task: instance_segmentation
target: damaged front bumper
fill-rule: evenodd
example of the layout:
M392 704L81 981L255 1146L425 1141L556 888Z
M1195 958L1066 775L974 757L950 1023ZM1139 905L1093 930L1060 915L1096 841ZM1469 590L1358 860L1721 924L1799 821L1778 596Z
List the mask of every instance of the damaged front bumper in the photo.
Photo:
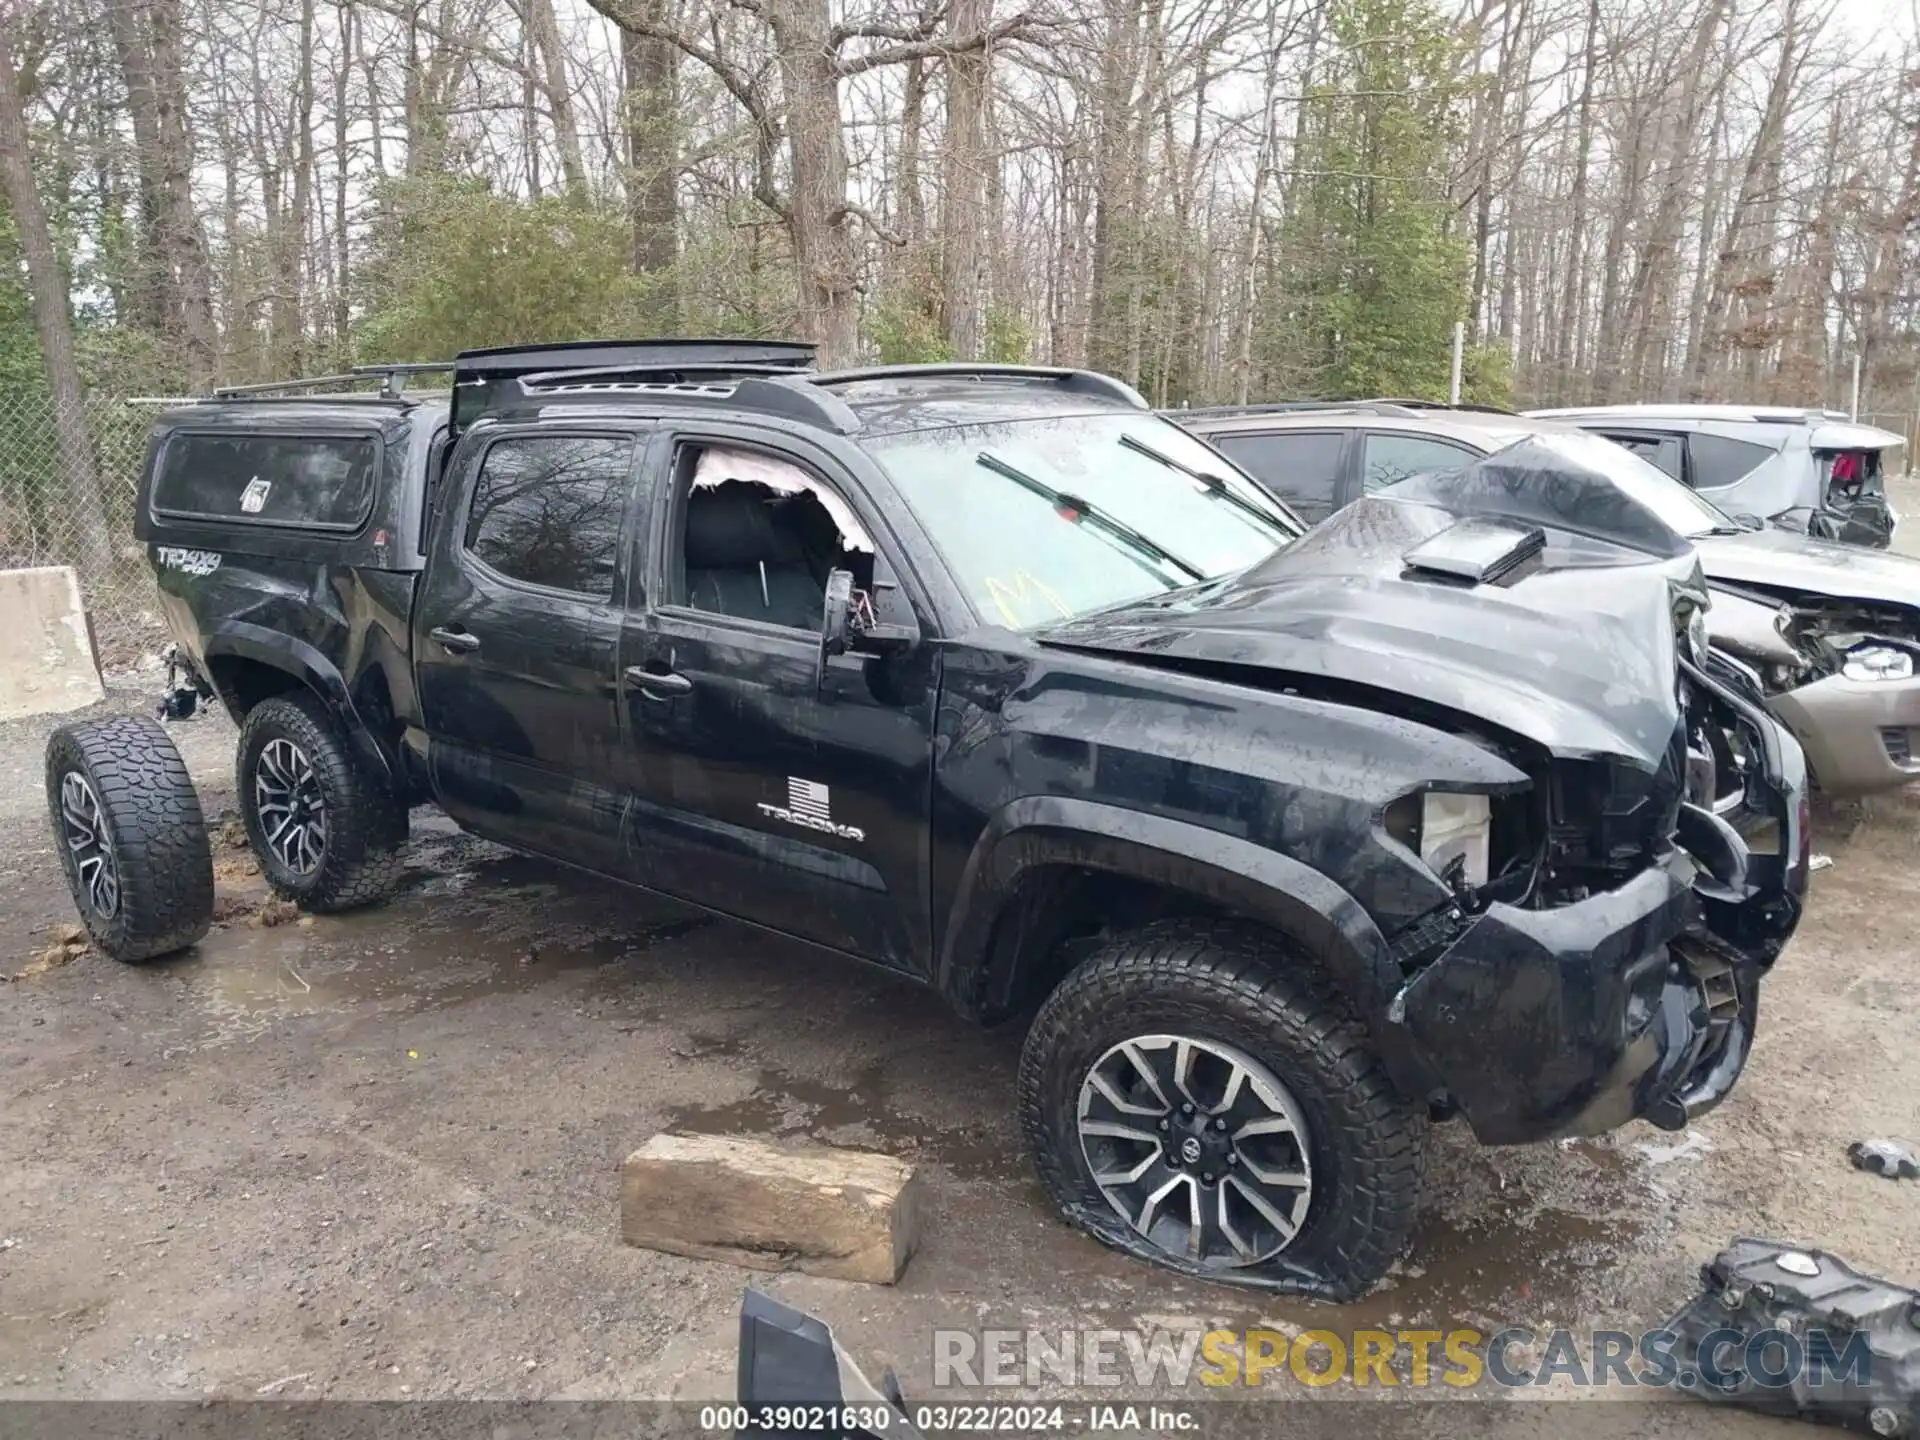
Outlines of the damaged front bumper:
M1811 769L1826 794L1843 798L1894 788L1920 778L1920 676L1903 680L1856 680L1836 673L1774 697L1772 710L1802 742Z
M1749 696L1689 665L1689 679L1736 719L1750 753L1740 811L1729 815L1700 805L1683 806L1675 849L1615 890L1547 910L1492 904L1397 994L1388 1018L1403 1028L1441 1092L1484 1143L1505 1144L1601 1133L1638 1118L1675 1130L1724 1099L1744 1067L1757 1019L1758 983L1798 923L1809 858L1806 766L1798 744Z

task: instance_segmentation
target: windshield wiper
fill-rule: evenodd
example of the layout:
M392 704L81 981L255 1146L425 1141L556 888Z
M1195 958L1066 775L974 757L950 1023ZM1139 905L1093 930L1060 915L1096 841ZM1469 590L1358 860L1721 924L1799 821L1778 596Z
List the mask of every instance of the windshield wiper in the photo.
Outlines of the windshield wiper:
M1272 516L1234 490L1223 476L1193 468L1129 434L1122 434L1119 444L1147 457L1195 481L1210 495L1225 500L1269 530L1275 530ZM1282 506L1283 513L1298 526L1300 533L1304 533L1306 526Z
M982 451L975 462L1045 499L1058 510L1070 513L1084 523L1116 540L1137 559L1141 556L1178 568L1197 582L1210 578L1204 571L1177 556L1141 532L1095 507L1083 498L1058 489L1030 475L990 452Z

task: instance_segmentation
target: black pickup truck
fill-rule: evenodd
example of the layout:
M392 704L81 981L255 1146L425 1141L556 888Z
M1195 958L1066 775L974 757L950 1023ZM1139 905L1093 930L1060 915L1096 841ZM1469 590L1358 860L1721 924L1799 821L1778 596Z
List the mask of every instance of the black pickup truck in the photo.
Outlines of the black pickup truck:
M229 393L158 420L137 509L188 684L241 723L237 787L249 835L273 888L315 911L372 902L394 879L412 805L433 802L470 831L913 976L981 1023L1032 1013L1018 1099L1041 1176L1061 1212L1107 1242L1190 1273L1333 1297L1365 1289L1404 1248L1415 1213L1426 1121L1459 1116L1488 1144L1595 1133L1640 1117L1672 1129L1719 1102L1746 1061L1761 979L1797 923L1808 858L1804 761L1738 666L1703 645L1704 584L1689 544L1606 480L1544 443L1488 457L1408 502L1367 498L1310 532L1216 452L1152 413L1128 386L1088 372L974 365L818 373L795 344L633 342L472 352L454 362L451 393ZM60 731L49 750L48 795L79 907L102 949L141 960L204 934L205 844L177 754L153 721L114 721Z

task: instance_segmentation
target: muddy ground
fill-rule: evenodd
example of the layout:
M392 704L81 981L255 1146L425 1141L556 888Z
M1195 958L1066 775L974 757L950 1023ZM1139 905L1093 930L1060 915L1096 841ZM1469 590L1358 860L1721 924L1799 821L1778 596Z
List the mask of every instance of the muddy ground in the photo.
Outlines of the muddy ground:
M1920 1140L1920 929L1913 920L1920 794L1824 814L1816 848L1830 855L1797 938L1764 989L1761 1031L1747 1075L1728 1103L1681 1136L1638 1125L1602 1141L1488 1152L1453 1127L1435 1131L1427 1207L1412 1254L1382 1290L1350 1308L1280 1302L1172 1279L1101 1248L1051 1217L1012 1124L1017 1030L976 1031L906 982L465 839L435 815L418 814L402 893L371 913L304 919L270 906L231 817L233 727L217 713L174 727L217 830L221 923L189 956L136 969L53 944L73 915L52 847L39 778L47 721L0 725L0 972L0 1293L0 1397L728 1397L739 1293L749 1280L819 1313L875 1375L887 1363L924 1396L935 1328L1276 1324L1280 1329L1518 1323L1638 1329L1664 1318L1693 1292L1697 1267L1733 1234L1758 1233L1831 1248L1866 1268L1920 1282L1920 1188L1854 1172L1843 1153L1861 1135ZM925 1244L896 1289L877 1289L667 1257L616 1244L617 1163L646 1137L666 1127L831 1141L919 1161L929 1196ZM1791 1433L1787 1425L1674 1399L1621 1424L1625 1407L1425 1406L1425 1431ZM150 675L119 686L103 711L142 706L155 685ZM1381 1413L1342 1406L1342 1427Z

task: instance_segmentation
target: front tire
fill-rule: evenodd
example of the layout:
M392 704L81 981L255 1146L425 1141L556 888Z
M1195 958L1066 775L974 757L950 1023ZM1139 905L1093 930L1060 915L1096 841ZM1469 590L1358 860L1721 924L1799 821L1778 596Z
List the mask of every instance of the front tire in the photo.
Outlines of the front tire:
M198 798L176 746L156 721L142 717L118 717L57 728L48 741L45 772L49 806L63 867L80 916L93 945L116 960L135 964L189 947L207 934L213 913L214 887L210 847Z
M400 876L408 812L350 748L319 699L302 693L270 697L249 712L241 733L237 761L238 802L250 844L272 891L306 910L324 913L363 907L387 896Z
M1424 1116L1397 1093L1370 1049L1364 1028L1329 984L1277 935L1230 922L1167 921L1111 940L1071 973L1044 1003L1024 1044L1019 1083L1021 1117L1043 1183L1060 1212L1108 1242L1194 1275L1281 1285L1301 1282L1324 1298L1351 1299L1371 1286L1403 1252L1414 1222L1424 1171Z

